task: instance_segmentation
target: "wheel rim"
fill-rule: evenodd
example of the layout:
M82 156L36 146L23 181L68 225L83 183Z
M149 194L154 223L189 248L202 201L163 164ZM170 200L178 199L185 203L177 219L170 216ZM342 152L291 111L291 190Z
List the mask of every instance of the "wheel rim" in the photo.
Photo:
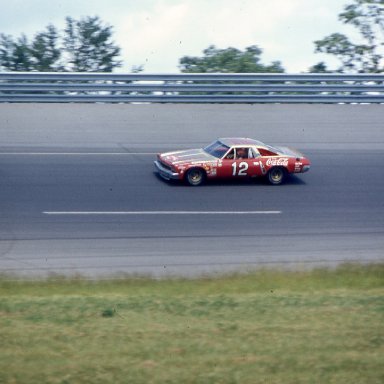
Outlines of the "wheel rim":
M283 176L283 172L279 169L276 169L271 172L271 180L276 183L280 182L282 180Z
M189 173L188 177L191 182L191 183L196 184L201 182L202 178L202 173L200 171L196 170L194 170Z

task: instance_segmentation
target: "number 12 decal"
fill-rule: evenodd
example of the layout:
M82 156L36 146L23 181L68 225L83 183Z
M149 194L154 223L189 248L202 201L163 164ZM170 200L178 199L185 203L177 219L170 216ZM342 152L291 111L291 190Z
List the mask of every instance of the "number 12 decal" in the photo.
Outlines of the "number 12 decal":
M238 175L239 176L247 176L247 171L249 166L247 162L242 162L240 163L238 168L237 169L237 164L235 161L232 165L233 170L232 175L234 176Z

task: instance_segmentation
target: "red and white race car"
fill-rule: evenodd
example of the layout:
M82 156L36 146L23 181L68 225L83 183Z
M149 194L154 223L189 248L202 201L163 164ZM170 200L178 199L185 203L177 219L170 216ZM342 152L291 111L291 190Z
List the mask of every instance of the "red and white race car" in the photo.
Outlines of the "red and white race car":
M155 166L160 176L167 180L176 179L185 181L194 187L200 185L207 179L214 179L219 178L224 179L266 176L271 184L278 185L283 182L287 174L307 172L310 168L310 161L302 154L296 150L285 147L272 147L259 141L247 138L221 138L202 149L192 149L158 154Z

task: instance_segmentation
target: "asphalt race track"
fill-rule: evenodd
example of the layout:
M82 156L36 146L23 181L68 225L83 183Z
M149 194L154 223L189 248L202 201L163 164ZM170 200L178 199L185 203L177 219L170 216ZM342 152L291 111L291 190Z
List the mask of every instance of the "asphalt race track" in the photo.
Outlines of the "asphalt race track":
M384 114L383 106L367 105L201 105L57 105L2 104L0 110L0 273L30 277L57 274L97 277L119 276L124 274L173 275L192 275L219 272L244 271L260 267L308 268L335 265L347 261L375 262L384 260ZM231 182L212 182L197 188L163 181L154 173L153 162L156 152L191 147L200 147L221 136L248 136L272 144L293 146L303 151L313 162L309 173L292 177L282 186L270 186L263 180Z

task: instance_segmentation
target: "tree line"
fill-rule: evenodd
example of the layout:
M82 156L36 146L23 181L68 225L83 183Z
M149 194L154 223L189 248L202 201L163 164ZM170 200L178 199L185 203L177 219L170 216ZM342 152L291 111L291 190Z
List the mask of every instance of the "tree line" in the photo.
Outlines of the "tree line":
M61 34L53 24L48 25L44 31L37 33L30 42L24 34L16 39L9 35L0 34L0 69L10 71L37 71L48 72L52 71L97 72L112 72L114 68L123 65L119 59L121 49L112 41L113 27L104 24L99 17L88 17L77 20L67 16L64 30Z
M31 41L24 34L17 38L0 33L0 71L38 71L47 72L51 71L92 72L111 72L122 65L120 58L121 50L113 41L113 28L103 23L98 16L81 18L79 21L67 16L64 30L60 33L54 25L48 25L45 30L36 34ZM315 52L328 54L337 57L340 62L340 67L332 70L328 69L324 62L318 63L309 68L309 72L325 73L330 72L352 72L379 73L384 71L383 55L384 47L384 0L353 0L353 3L346 5L339 15L339 20L344 24L353 26L358 31L360 37L359 42L353 42L346 35L339 33L334 33L314 42ZM182 73L211 73L215 72L236 73L284 72L283 64L278 60L269 64L263 64L261 59L262 49L256 45L249 46L243 50L231 47L224 49L219 49L212 45L203 51L203 57L185 56L179 59L179 66ZM143 67L136 67L133 71L140 71Z

